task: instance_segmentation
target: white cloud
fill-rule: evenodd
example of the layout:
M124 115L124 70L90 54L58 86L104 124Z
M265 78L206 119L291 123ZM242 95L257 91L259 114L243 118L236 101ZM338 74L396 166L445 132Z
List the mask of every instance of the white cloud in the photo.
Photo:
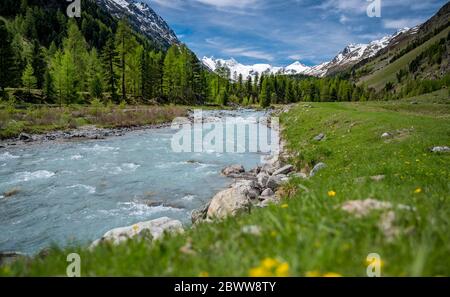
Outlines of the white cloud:
M290 59L295 60L301 60L302 58L302 56L298 54L294 54L287 57Z
M275 57L271 54L258 50L246 47L242 47L240 48L227 48L222 50L223 53L231 56L235 56L244 57L263 60L269 61L273 61Z
M222 8L229 7L236 7L240 8L245 7L256 4L257 0L193 0L200 3Z
M399 19L387 19L383 20L383 24L384 28L391 29L399 29L407 27L413 27L422 23L423 21L422 19L418 18L401 18Z
M350 19L344 15L341 15L340 18L340 20L339 20L341 24L343 24L347 23Z

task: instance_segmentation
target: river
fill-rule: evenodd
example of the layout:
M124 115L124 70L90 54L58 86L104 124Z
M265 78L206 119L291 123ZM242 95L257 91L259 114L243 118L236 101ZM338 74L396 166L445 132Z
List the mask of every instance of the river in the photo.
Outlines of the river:
M213 195L230 184L231 180L221 176L220 172L226 165L241 164L248 170L261 163L261 153L220 153L212 152L190 153L175 153L171 146L172 136L178 131L168 128L129 132L124 136L92 141L55 141L39 144L0 149L0 251L17 251L29 254L33 254L51 245L63 247L87 244L100 237L107 231L116 227L127 226L137 222L150 220L165 216L179 220L186 225L190 225L190 212L209 201ZM261 112L244 110L221 112L232 116L263 116ZM7 198L3 194L17 188L17 193ZM208 111L206 116L217 115L219 111Z

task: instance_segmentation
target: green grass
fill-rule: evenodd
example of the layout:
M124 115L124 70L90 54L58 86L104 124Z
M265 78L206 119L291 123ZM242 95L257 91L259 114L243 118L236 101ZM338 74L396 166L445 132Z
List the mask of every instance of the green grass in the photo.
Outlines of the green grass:
M51 275L65 275L67 253L78 252L81 256L81 268L83 276L197 276L206 272L211 276L249 276L249 270L260 265L261 260L270 257L289 264L289 275L303 276L312 271L338 273L345 276L366 276L366 255L379 253L384 263L383 276L450 276L450 238L449 234L450 212L450 154L431 154L428 149L434 145L450 145L450 127L448 117L441 117L400 109L396 111L379 103L312 103L313 108L298 106L281 118L289 149L295 154L291 161L298 169L310 167L321 160L329 166L310 180L294 180L284 187L284 193L296 193L283 201L286 207L277 206L256 210L250 214L211 224L203 224L180 235L173 235L154 243L131 241L118 247L102 246L92 251L82 248L51 251L49 256L28 261L20 261L0 269L0 275L44 276ZM344 201L370 198L416 207L415 210L395 210L395 225L400 231L400 235L391 241L377 226L383 211L375 211L365 218L357 218L338 209ZM247 225L259 225L262 231L260 236L245 234L240 230ZM365 181L358 183L357 178L385 174L385 179L379 182ZM393 139L385 140L380 137L383 132L401 131ZM328 138L319 144L311 139L322 131ZM188 242L192 242L191 253L184 253L179 250ZM326 194L331 190L337 192L336 196L331 198ZM423 189L421 193L414 193L417 188Z
M426 42L419 46L413 50L407 53L392 63L385 65L382 68L367 76L362 78L359 82L359 85L363 83L367 86L379 90L385 87L386 83L391 82L395 83L397 81L396 74L399 70L404 68L408 66L410 62L418 56L422 52L441 38L445 38L450 31L450 28L447 28ZM379 63L386 64L389 58L382 61L380 59L385 57L383 56L372 63L374 64Z

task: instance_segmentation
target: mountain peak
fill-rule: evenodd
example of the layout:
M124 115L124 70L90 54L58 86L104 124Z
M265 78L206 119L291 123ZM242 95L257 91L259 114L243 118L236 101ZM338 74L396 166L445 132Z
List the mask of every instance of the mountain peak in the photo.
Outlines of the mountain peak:
M160 44L164 47L168 47L173 44L178 44L180 43L175 33L163 19L146 3L142 1L130 0L95 0L98 4L112 14L114 17L121 18L125 16L133 27L140 32Z

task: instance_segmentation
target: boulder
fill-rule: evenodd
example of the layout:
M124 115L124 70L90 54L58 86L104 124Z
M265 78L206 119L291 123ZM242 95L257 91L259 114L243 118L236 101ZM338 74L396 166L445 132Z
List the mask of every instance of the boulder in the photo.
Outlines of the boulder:
M32 136L26 133L20 133L18 139L25 142L31 142L32 140Z
M254 168L249 171L250 174L254 174L255 176L259 174L261 171L261 166L258 166Z
M261 172L264 172L269 175L272 175L278 168L275 163L267 163L263 165L261 169Z
M270 197L274 195L275 194L272 189L268 188L266 189L261 193L261 197Z
M257 181L259 185L261 188L265 188L268 180L270 176L265 172L262 172L257 175Z
M311 178L312 177L316 175L319 171L327 167L328 166L324 163L320 162L321 163L316 164L310 173Z
M163 217L158 219L144 222L137 223L131 226L118 228L111 230L106 233L99 239L95 241L90 245L92 249L100 244L108 242L114 244L112 245L117 245L130 239L134 238L138 238L152 240L156 240L162 238L166 232L173 233L180 233L185 232L180 221L171 219L166 217Z
M446 146L436 146L431 149L431 152L436 153L450 152L450 147Z
M220 192L214 196L211 202L207 212L207 219L221 219L225 218L229 216L234 216L241 213L249 213L251 209L252 204L249 198L244 194L243 190L239 187L233 187L228 189L227 189Z
M241 165L232 165L223 169L222 172L223 175L227 176L244 173L245 171L244 167Z
M315 141L319 141L319 142L325 139L325 134L321 133L315 137L314 138Z
M288 181L288 180L287 176L283 175L274 175L270 177L267 182L266 187L272 189L270 190L276 191L284 182Z
M207 218L207 214L210 203L208 203L202 207L198 209L193 210L191 213L191 220L193 224L195 224L203 221Z
M388 202L381 201L369 198L365 200L354 200L345 202L341 207L342 210L348 213L352 214L357 217L365 217L375 210L383 210L392 208L392 203Z
M232 187L236 189L242 194L246 196L247 198L252 199L257 199L261 193L260 188L257 182L252 180L242 180L237 182L232 186Z
M273 175L277 175L284 174L284 175L288 174L293 171L294 167L295 166L290 165L286 165L279 169L274 172L273 171Z

